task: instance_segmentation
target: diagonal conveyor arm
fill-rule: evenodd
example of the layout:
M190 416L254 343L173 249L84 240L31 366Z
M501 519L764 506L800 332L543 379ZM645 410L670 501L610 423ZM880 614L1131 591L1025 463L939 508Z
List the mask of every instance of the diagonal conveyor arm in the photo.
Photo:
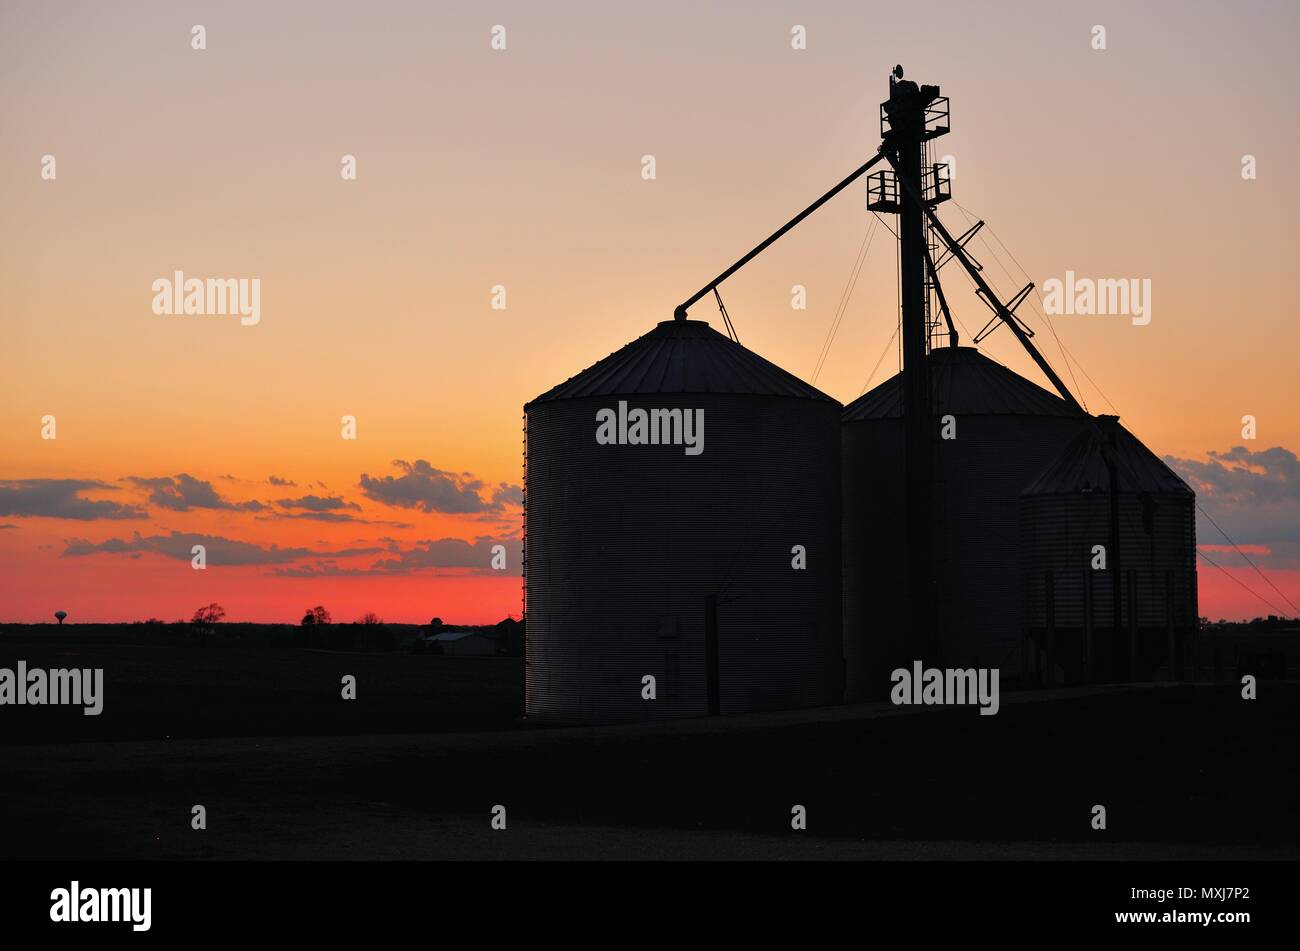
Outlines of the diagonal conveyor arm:
M1005 305L983 278L978 269L974 267L962 246L955 241L934 212L920 197L902 175L898 173L897 178L905 188L911 201L920 206L922 210L953 256L959 260L988 300L994 307L997 314L1009 327L1026 350L1063 398L1081 414L1087 414L1082 407L1050 365L1033 344ZM895 164L891 156L890 163Z
M687 310L760 253L815 211L822 205L885 158L884 152L880 152L852 173L796 216L685 302L677 307L674 312L675 319L682 320L686 319Z

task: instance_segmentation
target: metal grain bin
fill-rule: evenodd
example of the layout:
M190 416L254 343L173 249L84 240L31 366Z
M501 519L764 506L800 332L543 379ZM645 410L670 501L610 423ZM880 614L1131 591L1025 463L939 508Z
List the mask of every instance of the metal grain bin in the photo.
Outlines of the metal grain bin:
M1132 650L1133 675L1144 680L1168 658L1169 635L1180 641L1196 629L1197 595L1194 491L1112 416L1101 416L1066 447L1056 462L1025 490L1020 500L1026 626L1040 666L1046 669L1049 625L1052 629L1052 682L1096 679L1127 668L1130 662L1114 657L1114 650ZM1110 459L1114 463L1118 491L1118 553L1112 544ZM1115 636L1114 591L1117 565L1120 596L1120 632ZM1094 545L1105 548L1106 568L1094 569Z
M934 349L928 357L934 421L934 612L941 657L930 656L926 645L911 644L907 631L904 514L904 450L902 377L894 376L847 406L843 415L846 700L884 697L892 670L922 659L927 665L999 667L1005 677L1019 672L1021 641L1018 500L1021 491L1053 461L1086 420L1064 400L968 347ZM943 416L954 417L955 439L942 439Z
M526 715L542 722L612 722L816 706L838 702L842 678L840 591L840 404L699 321L670 320L526 405L525 485ZM622 444L598 443L598 421L640 410L703 414L703 450L694 456L673 440L634 445L631 419ZM657 699L643 700L643 677L655 677ZM806 569L793 569L794 546L806 550Z

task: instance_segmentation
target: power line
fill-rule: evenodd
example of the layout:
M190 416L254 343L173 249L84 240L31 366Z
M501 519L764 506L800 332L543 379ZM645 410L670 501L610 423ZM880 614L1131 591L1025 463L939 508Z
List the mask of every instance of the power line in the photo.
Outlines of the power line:
M1264 581L1300 616L1300 611L1287 595L1278 588L1259 568L1249 557L1227 534L1210 515L1198 502L1197 508L1210 522L1229 543L1247 562Z
M1286 613L1279 609L1270 601L1252 589L1235 576L1229 573L1224 567L1220 565L1203 552L1198 549L1197 554L1204 559L1211 565L1219 570L1249 593L1258 598L1271 608L1277 615L1283 615Z

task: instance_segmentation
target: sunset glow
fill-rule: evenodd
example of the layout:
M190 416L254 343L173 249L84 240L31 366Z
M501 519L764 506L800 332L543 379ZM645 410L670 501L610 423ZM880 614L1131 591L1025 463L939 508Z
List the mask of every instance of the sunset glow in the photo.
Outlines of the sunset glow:
M1196 488L1201 505L1258 566L1258 572L1208 523L1197 524L1207 561L1199 565L1200 614L1216 619L1287 613L1300 598L1300 420L1295 408L1297 180L1288 167L1300 147L1300 127L1289 116L1300 67L1279 18L1295 26L1295 6L1192 3L1176 31L1140 4L1095 4L1085 13L1029 1L993 18L972 4L943 4L948 30L938 38L923 26L929 13L846 3L813 6L804 16L817 59L791 60L786 12L778 4L626 6L509 4L510 56L485 55L486 30L506 12L408 5L85 3L73 23L39 3L6 4L0 16L0 78L7 93L0 149L0 621L179 619L216 600L234 621L295 621L316 603L348 622L371 610L388 621L486 623L521 614L522 404L670 317L673 306L875 151L886 72L898 59L950 90L961 115L950 136L956 200L940 210L955 233L982 217L991 228L970 246L1001 293L1072 274L1150 279L1150 323L1068 313L1046 320L1025 304L1043 352L1092 412L1112 412ZM809 381L872 216L855 186L724 287L727 306L747 347ZM895 257L883 231L867 258L816 386L845 404L898 370ZM260 280L260 319L154 313L155 280L184 276ZM1004 330L980 345L989 356L1044 386L1043 377ZM989 314L955 273L951 303L973 335ZM1081 41L1099 6L1114 38L1104 68ZM190 24L205 22L209 48L190 49ZM721 326L710 298L690 315ZM489 568L489 551L504 545L508 570ZM808 309L791 309L791 286L806 287ZM1257 157L1258 178L1242 180L1244 152ZM206 547L207 569L192 569L193 545ZM41 177L44 155L57 158L57 178ZM344 156L355 157L356 180L339 176ZM656 178L640 175L645 154L656 156Z

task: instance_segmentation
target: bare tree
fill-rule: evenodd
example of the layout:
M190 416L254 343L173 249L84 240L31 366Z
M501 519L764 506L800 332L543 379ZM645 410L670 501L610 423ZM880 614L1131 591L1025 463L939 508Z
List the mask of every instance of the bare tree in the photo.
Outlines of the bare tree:
M223 607L215 601L206 606L200 608L193 614L192 624L201 631L206 631L211 629L225 617L226 613Z

